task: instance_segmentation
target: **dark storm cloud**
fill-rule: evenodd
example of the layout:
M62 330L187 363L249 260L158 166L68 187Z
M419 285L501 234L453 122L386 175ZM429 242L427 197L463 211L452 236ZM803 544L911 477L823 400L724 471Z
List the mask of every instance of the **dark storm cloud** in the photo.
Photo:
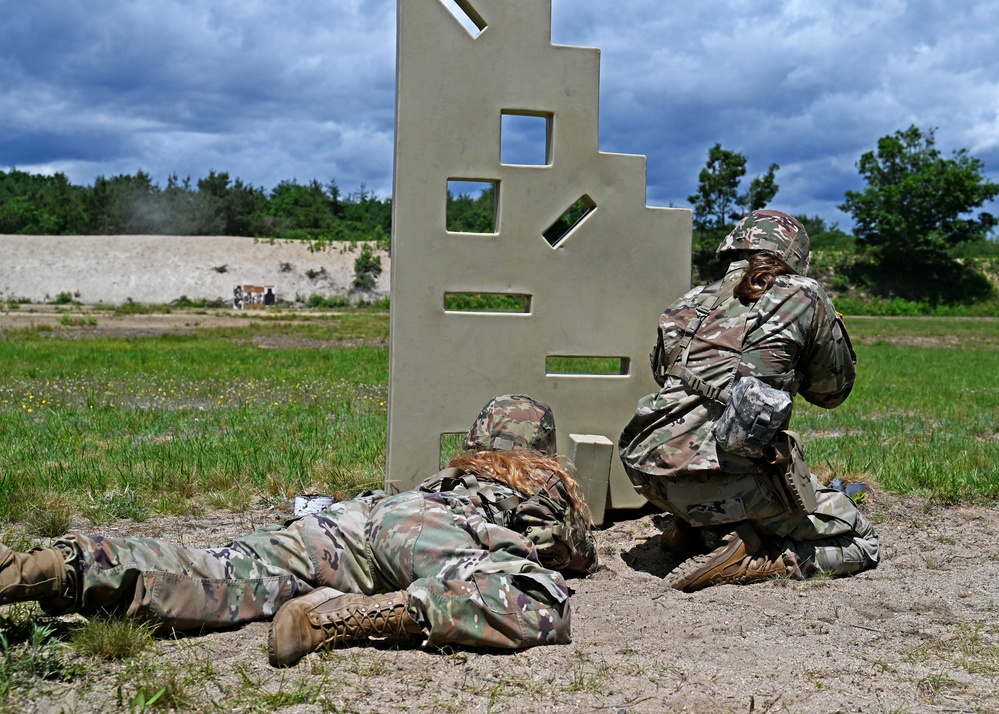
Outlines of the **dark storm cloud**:
M141 167L162 183L171 174L198 178L215 168L267 189L286 179L336 181L346 193L362 185L386 197L391 189L394 94L395 0L246 1L142 0L114 3L8 2L0 31L0 165L38 172L64 171L74 182L88 183L99 174L133 173ZM649 203L686 206L710 146L717 143L747 155L750 178L779 163L777 208L849 222L836 208L845 190L861 186L855 162L883 136L912 125L935 129L943 153L964 147L986 162L991 178L999 181L999 4L978 0L958 4L924 0L753 3L746 0L713 0L695 3L657 0L553 0L553 42L601 48L601 150L648 155Z
M394 4L387 2L235 2L137 1L98 8L46 2L18 6L15 22L0 24L0 80L5 88L0 104L0 125L6 132L0 162L29 170L66 172L74 182L90 182L97 174L132 173L141 166L162 181L168 174L203 176L213 167L270 189L282 179L337 176L345 187L366 181L387 194L390 186L394 80ZM109 148L102 156L95 147Z
M683 205L694 188L708 148L716 142L748 155L750 176L764 172L771 162L780 163L778 204L797 213L818 213L832 220L847 220L835 207L847 189L861 187L855 164L863 152L874 148L878 138L914 124L925 129L937 127L938 146L946 153L964 146L988 162L993 180L999 179L999 164L995 164L999 102L996 47L999 7L987 2L952 3L912 1L814 3L806 2L755 3L728 1L681 4L634 0L610 14L606 3L556 4L555 41L600 46L602 53L601 145L604 150L646 153L649 157L650 201Z

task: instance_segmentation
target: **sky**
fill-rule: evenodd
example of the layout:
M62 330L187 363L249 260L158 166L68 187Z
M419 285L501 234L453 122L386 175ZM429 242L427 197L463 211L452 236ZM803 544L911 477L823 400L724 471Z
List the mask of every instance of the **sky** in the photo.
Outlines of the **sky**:
M364 189L381 197L391 196L393 159L396 0L81 0L0 0L0 168L47 174L62 172L75 184L90 185L96 177L147 171L161 187L170 175L197 180L213 169L270 191L282 180L336 182L345 195ZM936 130L937 147L947 156L962 148L984 162L989 179L999 182L999 5L991 0L836 0L699 0L552 0L552 43L601 49L600 150L648 156L648 205L688 207L709 148L717 143L747 156L747 181L777 162L779 191L771 206L798 215L815 215L849 230L851 219L837 208L847 191L865 187L855 164L880 138L911 126Z

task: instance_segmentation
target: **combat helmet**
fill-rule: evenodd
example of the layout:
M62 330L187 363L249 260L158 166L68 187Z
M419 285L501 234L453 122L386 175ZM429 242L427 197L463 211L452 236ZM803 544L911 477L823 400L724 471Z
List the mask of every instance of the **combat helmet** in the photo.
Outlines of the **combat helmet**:
M799 275L807 276L810 266L810 241L804 226L797 220L791 216L778 211L764 209L754 211L743 218L722 242L715 253L720 257L731 251L767 251L773 253Z
M469 430L462 447L468 450L532 450L548 456L556 456L556 433L553 413L550 407L526 395L520 394L496 396L484 406Z

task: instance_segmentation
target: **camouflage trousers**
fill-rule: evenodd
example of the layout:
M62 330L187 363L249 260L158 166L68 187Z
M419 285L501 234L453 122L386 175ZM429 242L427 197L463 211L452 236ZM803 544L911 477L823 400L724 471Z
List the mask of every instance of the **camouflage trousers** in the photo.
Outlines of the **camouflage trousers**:
M779 499L770 489L764 475L711 472L705 475L674 480L655 479L646 494L653 502L695 526L724 525L748 520L761 535L781 544L782 549L796 556L803 573L807 575L819 571L836 575L850 575L876 566L879 560L880 540L874 528L852 499L840 491L823 486L812 476L818 503L817 511L806 516L787 511Z
M816 491L818 506L815 512L808 515L785 514L753 524L763 533L783 532L785 536L782 542L784 549L795 555L803 574L807 575L819 572L835 575L851 575L877 566L880 555L880 541L876 530L850 497L840 491L819 486Z
M569 590L561 575L538 564L533 544L520 534L492 523L468 499L455 494L409 491L392 496L377 492L336 504L326 511L261 529L220 548L199 549L147 538L110 538L70 534L55 544L67 553L67 568L75 589L73 610L88 614L103 612L134 616L177 630L223 627L272 617L284 602L321 586L365 594L406 590L412 615L422 624L427 645L457 644L511 648L570 642Z

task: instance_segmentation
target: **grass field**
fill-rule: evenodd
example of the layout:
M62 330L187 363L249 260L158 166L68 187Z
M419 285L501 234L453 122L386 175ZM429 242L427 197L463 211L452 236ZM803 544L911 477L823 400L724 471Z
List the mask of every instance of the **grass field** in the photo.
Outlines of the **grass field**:
M387 311L351 310L334 317L278 314L264 324L198 330L189 334L127 338L87 337L78 329L29 329L3 332L0 345L4 374L0 387L0 523L26 522L42 535L56 535L71 514L82 514L95 523L122 516L140 519L151 512L180 515L206 508L242 509L263 499L283 500L298 492L313 490L344 496L380 483L384 466L387 387ZM839 409L824 412L801 402L796 408L795 427L805 438L810 463L819 476L866 480L890 491L921 494L939 502L973 501L993 503L999 495L999 320L936 318L848 318L859 359L859 380L851 398Z
M314 488L343 497L382 481L387 391L387 349L370 344L384 344L387 334L387 312L359 311L332 319L284 322L176 335L126 339L65 337L55 330L7 332L0 342L0 359L6 367L0 394L0 521L29 519L39 503L50 503L48 511L74 508L91 518L141 517L148 508L161 513L182 513L208 506L240 509L261 498L281 498ZM263 350L257 342L277 347Z
M796 411L796 426L807 438L808 458L816 473L871 480L885 490L923 495L935 502L973 501L991 503L999 499L999 340L999 320L948 318L847 318L858 356L858 380L851 398L837 410L825 411L804 405Z

